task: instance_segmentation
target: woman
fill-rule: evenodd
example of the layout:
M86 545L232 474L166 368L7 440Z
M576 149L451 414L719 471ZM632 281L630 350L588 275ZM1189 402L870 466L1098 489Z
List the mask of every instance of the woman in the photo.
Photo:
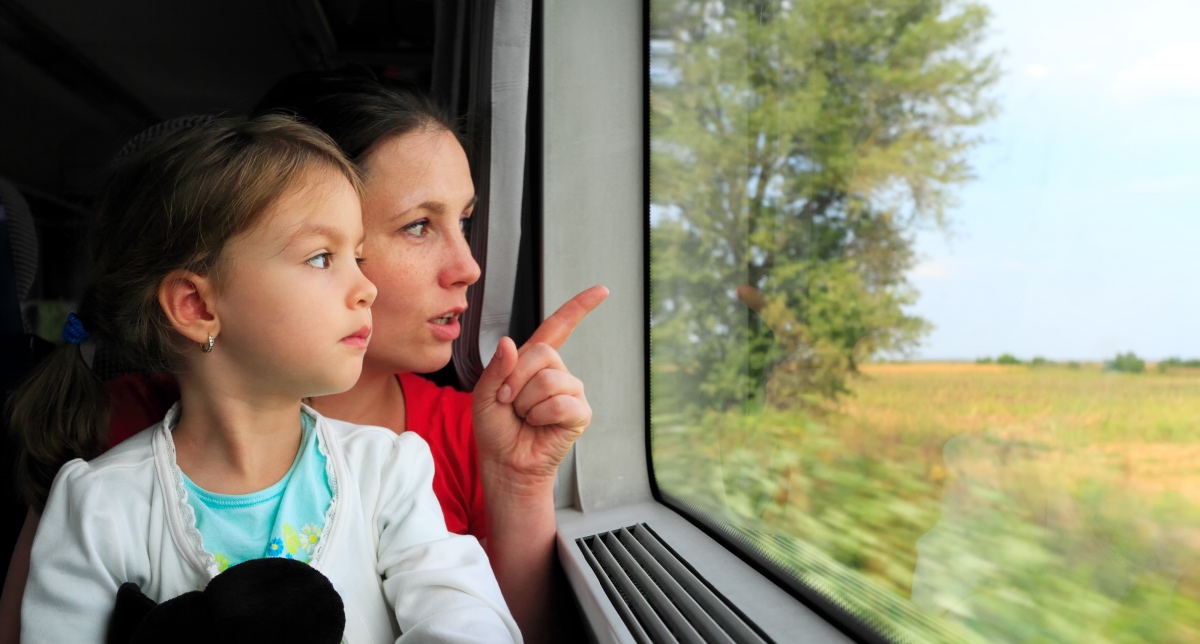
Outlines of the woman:
M458 335L457 317L465 310L465 291L481 274L462 233L477 200L466 156L449 118L428 100L384 87L374 79L343 73L300 74L277 85L260 104L259 111L282 110L295 113L326 131L364 171L364 272L381 291L373 307L377 330L367 354L362 377L350 392L317 400L315 408L332 417L421 433L432 444L453 433L470 434L466 394L435 388L411 374L434 372L450 362L451 342ZM574 609L556 610L554 603L569 595L554 590L555 527L552 491L557 466L590 420L590 411L571 406L582 399L582 384L567 372L555 350L583 316L605 298L608 290L598 286L581 293L547 320L518 354L511 341L505 338L475 388L474 418L478 465L474 473L464 459L439 461L437 467L481 482L485 521L459 521L439 490L450 528L482 537L506 600L528 641L548 641L555 616ZM405 425L413 409L436 399L448 411L445 424L431 433ZM513 400L516 414L486 402L490 399L503 403ZM466 485L458 501L472 506Z
M576 296L545 321L520 351L506 338L475 387L476 397L433 385L413 374L434 372L448 363L469 286L481 276L462 232L476 200L466 156L448 117L425 98L388 89L373 79L351 74L303 74L282 82L267 95L258 111L290 111L324 129L364 171L363 221L365 234L363 271L380 291L373 306L374 330L360 379L351 391L314 400L314 407L326 416L421 434L436 457L435 488L451 531L472 534L483 540L506 600L527 641L550 641L556 618L572 610L555 587L555 526L552 490L557 466L591 419L580 381L569 374L555 351L584 316L607 296L607 290L596 286ZM114 396L113 443L159 420L175 396L171 381L126 379L110 389ZM27 520L6 581L0 635L13 634L35 521Z

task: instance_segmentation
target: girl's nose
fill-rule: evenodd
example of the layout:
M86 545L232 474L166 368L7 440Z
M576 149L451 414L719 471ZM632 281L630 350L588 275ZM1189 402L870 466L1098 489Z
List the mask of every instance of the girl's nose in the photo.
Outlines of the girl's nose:
M377 287L359 269L354 287L352 291L352 299L354 308L363 307L368 308L372 305L376 298L378 293Z

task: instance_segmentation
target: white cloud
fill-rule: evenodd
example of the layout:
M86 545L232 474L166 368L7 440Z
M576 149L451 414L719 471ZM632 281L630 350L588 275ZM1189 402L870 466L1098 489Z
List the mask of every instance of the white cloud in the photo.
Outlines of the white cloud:
M1050 73L1050 68L1038 63L1034 63L1027 66L1024 71L1026 76L1036 79L1041 79L1047 77Z
M1160 47L1156 52L1129 68L1119 73L1110 88L1111 92L1119 96L1136 98L1169 96L1176 97L1200 97L1200 42L1177 42Z
M927 261L918 264L911 269L910 275L915 278L933 279L944 278L949 275L949 267L944 263L931 261Z

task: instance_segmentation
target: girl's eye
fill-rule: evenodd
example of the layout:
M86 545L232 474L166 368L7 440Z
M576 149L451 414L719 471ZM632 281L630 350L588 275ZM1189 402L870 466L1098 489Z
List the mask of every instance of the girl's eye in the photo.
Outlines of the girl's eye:
M332 259L332 253L325 252L308 259L306 263L316 268L325 269L330 267Z
M409 234L416 236L424 236L425 230L429 223L428 219L422 219L404 226L401 230Z
M355 259L356 263L360 266L364 264L365 260L365 258L360 256L356 256Z
M464 235L468 234L471 229L471 224L472 222L469 216L463 215L459 221L460 229Z

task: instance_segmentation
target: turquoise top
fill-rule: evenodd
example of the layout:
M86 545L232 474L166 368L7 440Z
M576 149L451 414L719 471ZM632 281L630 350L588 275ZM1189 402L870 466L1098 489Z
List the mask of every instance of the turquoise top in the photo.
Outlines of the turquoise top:
M185 474L183 478L187 493L187 502L194 510L204 549L214 555L220 571L247 560L269 557L283 557L309 562L314 554L324 527L326 514L332 503L332 494L326 470L326 458L318 449L313 417L301 412L302 435L300 448L290 469L280 481L261 491L239 495L216 494L199 488Z

